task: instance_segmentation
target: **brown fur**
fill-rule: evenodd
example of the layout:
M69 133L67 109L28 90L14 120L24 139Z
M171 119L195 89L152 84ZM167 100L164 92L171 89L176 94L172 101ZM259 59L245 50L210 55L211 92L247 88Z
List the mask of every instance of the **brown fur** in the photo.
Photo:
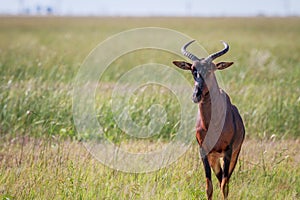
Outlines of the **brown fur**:
M223 199L227 199L229 188L228 186L229 180L236 165L245 134L245 130L243 122L238 110L231 102L229 97L223 90L219 88L214 72L216 70L222 70L232 65L232 62L221 62L217 64L212 63L202 63L197 61L192 64L181 61L174 61L173 63L180 68L186 70L205 69L206 73L205 83L202 90L201 99L199 103L199 112L196 127L196 138L200 148L200 152L204 167L206 176L206 190L208 199L212 199L213 189L211 178L211 168L212 168L219 182L223 197ZM223 163L221 167L220 158L223 159ZM216 112L213 116L212 112Z

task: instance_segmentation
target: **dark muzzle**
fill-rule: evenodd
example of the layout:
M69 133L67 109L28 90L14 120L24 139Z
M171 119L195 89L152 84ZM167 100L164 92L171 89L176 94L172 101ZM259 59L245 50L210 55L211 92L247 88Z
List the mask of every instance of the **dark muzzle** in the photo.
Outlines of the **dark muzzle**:
M194 90L193 94L192 99L194 103L199 103L201 99L202 92L202 88L203 82L199 83L200 82L195 82Z

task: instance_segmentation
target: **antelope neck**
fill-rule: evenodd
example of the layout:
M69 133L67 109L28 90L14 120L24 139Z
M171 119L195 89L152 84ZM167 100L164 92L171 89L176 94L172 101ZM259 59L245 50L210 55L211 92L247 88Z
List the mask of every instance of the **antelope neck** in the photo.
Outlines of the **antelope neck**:
M207 131L211 120L212 115L211 117L212 110L217 113L221 115L221 116L217 117L219 121L220 118L223 114L224 110L223 111L223 106L226 101L226 100L220 90L216 81L216 79L212 79L214 80L210 83L210 87L209 92L208 92L204 95L199 103L199 119L201 120L202 128ZM211 107L214 106L214 108Z

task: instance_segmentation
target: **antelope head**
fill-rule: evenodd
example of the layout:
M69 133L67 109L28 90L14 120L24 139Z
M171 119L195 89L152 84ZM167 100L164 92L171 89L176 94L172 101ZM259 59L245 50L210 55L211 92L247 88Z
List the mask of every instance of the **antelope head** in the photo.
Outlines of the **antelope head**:
M224 49L215 53L212 54L205 58L199 58L194 55L186 50L189 45L195 41L196 40L193 40L189 42L182 46L181 50L182 54L188 58L193 62L189 63L184 61L173 61L173 65L174 64L178 67L184 70L190 70L192 73L194 80L194 90L193 94L192 99L194 103L199 103L203 97L207 96L209 94L209 90L207 84L205 80L216 80L214 73L214 71L219 70L225 69L233 64L233 62L220 62L216 64L212 61L219 57L225 54L229 49L229 47L227 43L223 41L222 42L224 46Z

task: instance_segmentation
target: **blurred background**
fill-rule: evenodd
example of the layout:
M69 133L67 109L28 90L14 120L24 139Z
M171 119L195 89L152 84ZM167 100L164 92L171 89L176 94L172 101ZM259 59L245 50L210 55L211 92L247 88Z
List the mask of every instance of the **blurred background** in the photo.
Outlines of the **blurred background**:
M159 49L144 48L122 55L112 62L99 79L99 83L95 92L95 112L104 134L79 133L74 122L73 94L75 79L87 56L101 42L115 35L131 29L143 27L162 27L177 31L197 40L210 54L221 49L220 39L230 44L230 51L215 61L233 61L234 65L228 69L216 73L220 87L228 93L233 104L237 105L246 126L246 137L238 163L231 179L229 199L300 199L300 55L300 0L292 0L116 0L0 0L0 199L156 199L205 199L205 175L198 153L198 145L192 132L191 137L194 141L189 150L173 164L152 173L123 173L105 166L93 157L84 147L85 141L100 140L102 136L111 143L128 152L137 153L160 151L176 136L181 124L181 105L173 92L163 85L156 84L143 85L130 97L126 108L129 112L128 118L141 127L153 127L152 124L164 124L160 132L156 129L157 134L147 138L133 137L118 126L116 113L112 108L112 95L121 78L137 66L152 63L157 63L172 67L193 83L191 74L172 65L172 61L185 58ZM214 199L221 199L218 181L214 179ZM112 50L122 48L133 40L126 37L122 45L112 45ZM152 107L166 112L159 113L161 117L153 117ZM192 87L190 92L183 93L183 98L190 99L192 94ZM190 48L191 52L200 55L193 49L194 43ZM197 107L191 100L190 106ZM153 33L153 39L159 38Z
M220 0L212 0L208 1L200 0L153 0L149 1L133 0L114 0L108 1L100 0L9 0L0 0L0 15L58 15L93 16L282 16L300 16L300 1L296 0L254 0L250 1L242 0L232 0L228 1Z

